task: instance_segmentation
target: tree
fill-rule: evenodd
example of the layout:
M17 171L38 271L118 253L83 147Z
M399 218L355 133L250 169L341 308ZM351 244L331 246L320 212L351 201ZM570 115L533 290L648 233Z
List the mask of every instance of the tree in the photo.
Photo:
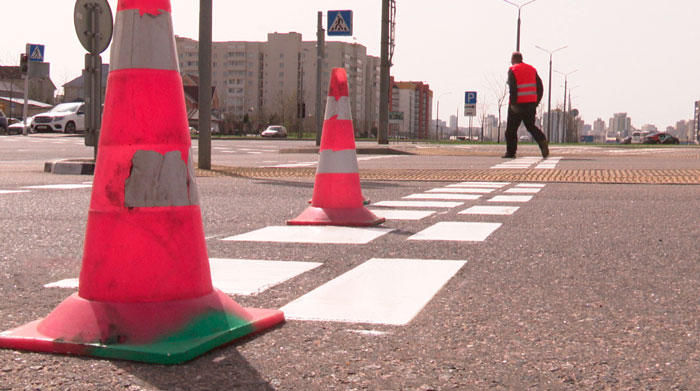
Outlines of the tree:
M481 133L480 138L481 142L484 142L484 127L486 119L488 112L488 108L490 105L488 99L483 99L478 103L478 107L480 126Z
M498 77L492 74L489 82L491 91L497 103L498 113L498 129L497 142L500 143L501 128L502 120L502 108L506 103L506 99L508 96L509 91L506 79L504 76Z

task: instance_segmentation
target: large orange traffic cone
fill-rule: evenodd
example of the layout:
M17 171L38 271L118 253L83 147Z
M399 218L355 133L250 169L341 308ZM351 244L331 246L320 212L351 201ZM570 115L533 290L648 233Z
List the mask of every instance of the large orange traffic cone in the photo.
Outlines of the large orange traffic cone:
M45 318L0 334L0 347L59 353L78 354L168 364L183 362L236 338L267 328L284 320L281 311L243 308L225 294L213 288L195 181L182 82L178 69L169 0L119 0L118 5L103 123L88 219L79 291L64 301Z
M344 68L333 68L331 76L320 148L320 153L311 205L298 217L286 223L290 225L327 225L350 226L373 226L383 223L386 219L378 217L364 207L364 198L361 190L349 97L347 75Z

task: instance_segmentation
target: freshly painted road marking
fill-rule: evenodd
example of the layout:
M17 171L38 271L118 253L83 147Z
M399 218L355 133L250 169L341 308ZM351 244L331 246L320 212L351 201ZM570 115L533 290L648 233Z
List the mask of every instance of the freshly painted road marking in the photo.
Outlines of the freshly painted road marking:
M448 185L447 187L477 187L496 188L500 188L506 186L510 184L510 182L479 182L472 181L468 182L463 182L455 184Z
M519 208L514 206L473 206L459 213L460 214L488 215L511 215L515 213Z
M68 278L70 279L66 279L44 285L45 288L64 288L77 289L79 285L79 279L77 278Z
M517 184L515 187L519 188L523 187L532 188L543 188L547 185L540 183L519 183L521 184Z
M545 160L535 167L535 169L554 169L558 163L559 163L562 158L563 157L554 157Z
M289 303L281 308L287 319L346 322L398 325L406 325L422 310L439 291L468 261L407 259L384 259L374 258L366 262Z
M26 190L0 190L0 194L8 194L23 193L27 193L31 191Z
M369 156L357 157L357 160L360 161L364 161L380 159L393 158L398 156L390 155L379 155L377 156Z
M496 190L495 188L482 188L460 187L446 187L444 188L439 188L433 189L426 191L429 193L468 193L483 194L487 194L492 192Z
M540 188L523 188L516 187L505 190L504 193L519 194L533 194L537 193L542 189Z
M254 295L322 265L322 263L312 262L277 261L237 259L210 258L210 264L212 284L226 294L249 295ZM47 288L58 288L77 289L79 285L79 278L70 278L43 285Z
M498 164L490 168L493 169L509 169L507 168L516 169L521 169L528 168L543 159L537 157L521 157L523 158L518 158Z
M235 259L210 258L210 263L212 282L215 287L228 294L253 295L260 293L267 289L320 266L323 263L313 262L277 261L259 260Z
M424 193L420 194L413 194L402 198L407 199L416 199L449 200L478 200L481 196L477 194L456 194L452 193L448 194L432 193Z
M387 228L366 228L350 227L328 226L270 226L261 229L246 233L229 237L222 239L224 241L243 241L266 242L295 243L349 244L365 244L394 230Z
M467 222L440 222L408 238L408 240L450 241L457 241L480 242L484 240L502 225L501 223Z
M522 196L504 195L500 195L492 198L487 201L492 202L515 202L522 203L530 201L533 197L534 196Z
M315 165L318 163L315 161L313 162L306 162L296 163L280 164L272 166L270 167L279 168L285 168L306 167L310 167Z
M379 217L383 217L389 220L419 220L432 215L436 212L434 211L409 210L383 209L371 209L372 212Z
M27 186L22 188L33 189L59 189L63 190L70 189L76 189L89 188L93 186L89 184L57 184L55 185L49 185L31 186Z
M453 208L464 204L461 202L451 202L429 201L379 201L381 202L374 203L373 206L396 207L413 207L436 208Z

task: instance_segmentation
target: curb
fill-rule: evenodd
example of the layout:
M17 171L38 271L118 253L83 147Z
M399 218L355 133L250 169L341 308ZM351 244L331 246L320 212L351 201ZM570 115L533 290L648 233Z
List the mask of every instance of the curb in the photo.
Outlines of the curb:
M95 168L95 161L91 159L70 159L68 160L64 160L45 162L44 167L44 172L61 175L93 175Z

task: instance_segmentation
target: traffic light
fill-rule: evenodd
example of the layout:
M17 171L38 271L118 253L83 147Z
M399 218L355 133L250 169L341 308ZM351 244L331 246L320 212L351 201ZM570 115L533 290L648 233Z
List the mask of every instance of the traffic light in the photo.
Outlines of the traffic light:
M28 70L28 58L26 54L21 54L20 59L20 67L21 73L26 75Z

